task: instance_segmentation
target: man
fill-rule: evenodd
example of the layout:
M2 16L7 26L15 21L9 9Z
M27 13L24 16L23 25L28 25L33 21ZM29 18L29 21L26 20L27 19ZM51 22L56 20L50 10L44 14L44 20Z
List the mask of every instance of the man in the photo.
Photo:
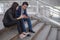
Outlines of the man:
M36 33L32 30L32 26L31 21L28 15L27 14L26 10L28 6L28 2L23 2L22 6L19 6L18 10L16 12L16 17L23 16L25 17L21 19L20 18L20 22L16 22L21 25L22 25L22 32L26 32L26 29L24 23L25 20L28 24L29 30L29 32L34 33ZM18 26L18 31L20 31L20 28L19 30L20 26Z

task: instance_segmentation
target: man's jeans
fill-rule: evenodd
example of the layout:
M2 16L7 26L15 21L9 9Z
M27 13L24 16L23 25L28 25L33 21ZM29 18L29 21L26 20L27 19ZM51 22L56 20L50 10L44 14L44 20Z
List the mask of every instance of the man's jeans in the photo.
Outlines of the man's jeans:
M20 29L22 32L26 32L26 30L24 22L26 21L28 25L30 31L31 29L32 31L32 26L30 18L23 18L25 19L21 19L21 20L17 22L18 28L17 26L19 34L20 33ZM22 28L22 31L21 29Z

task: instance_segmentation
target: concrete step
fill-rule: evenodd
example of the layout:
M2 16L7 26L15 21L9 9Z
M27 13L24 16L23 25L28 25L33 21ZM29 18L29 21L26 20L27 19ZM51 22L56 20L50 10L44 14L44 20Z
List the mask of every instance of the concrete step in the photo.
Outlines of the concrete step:
M40 33L36 36L35 37L33 40L46 40L47 37L51 28L51 25L46 25L41 32L38 32Z
M4 29L4 27L2 21L4 15L2 14L0 14L0 30Z
M32 32L31 37L27 37L23 39L21 39L17 36L16 36L12 39L10 40L32 40L32 39L39 31L40 30L44 27L44 23L38 23L34 28L33 26L33 31L34 29L35 33L33 33Z
M12 29L10 30L8 32L8 30L0 34L0 40L9 40L18 34L18 33L17 29ZM32 24L33 26L35 22L35 26L37 21L38 20L32 20L32 22L31 20ZM27 26L27 25L26 24L26 26Z
M17 33L18 35L18 33L17 29L13 29L13 30L8 31L1 34L0 35L0 40L10 40L10 38L14 37Z
M31 22L33 27L34 26L38 23L38 20L32 20ZM28 27L27 21L25 24L26 28Z
M59 28L57 35L57 40L60 40L60 30Z
M52 28L50 33L47 39L48 40L57 40L57 28Z

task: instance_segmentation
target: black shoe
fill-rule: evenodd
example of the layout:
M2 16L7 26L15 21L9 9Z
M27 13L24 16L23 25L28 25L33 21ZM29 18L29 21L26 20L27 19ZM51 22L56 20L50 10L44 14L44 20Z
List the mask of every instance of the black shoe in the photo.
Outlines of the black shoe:
M34 33L36 33L32 30L29 30L29 32Z
M30 37L32 35L28 34L27 37Z

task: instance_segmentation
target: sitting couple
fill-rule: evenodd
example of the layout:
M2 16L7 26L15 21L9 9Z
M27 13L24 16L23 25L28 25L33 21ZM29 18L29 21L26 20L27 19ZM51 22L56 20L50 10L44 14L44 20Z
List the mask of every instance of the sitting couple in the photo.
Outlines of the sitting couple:
M17 24L17 28L19 33L19 37L22 38L23 38L30 35L30 34L26 32L26 30L24 22L26 21L28 25L29 29L29 32L34 33L35 33L32 28L31 20L30 19L28 15L27 14L26 10L28 6L28 2L23 2L22 6L18 6L20 5L16 2L15 1L12 5L6 12L3 19L3 23L5 27L9 27L15 24Z

